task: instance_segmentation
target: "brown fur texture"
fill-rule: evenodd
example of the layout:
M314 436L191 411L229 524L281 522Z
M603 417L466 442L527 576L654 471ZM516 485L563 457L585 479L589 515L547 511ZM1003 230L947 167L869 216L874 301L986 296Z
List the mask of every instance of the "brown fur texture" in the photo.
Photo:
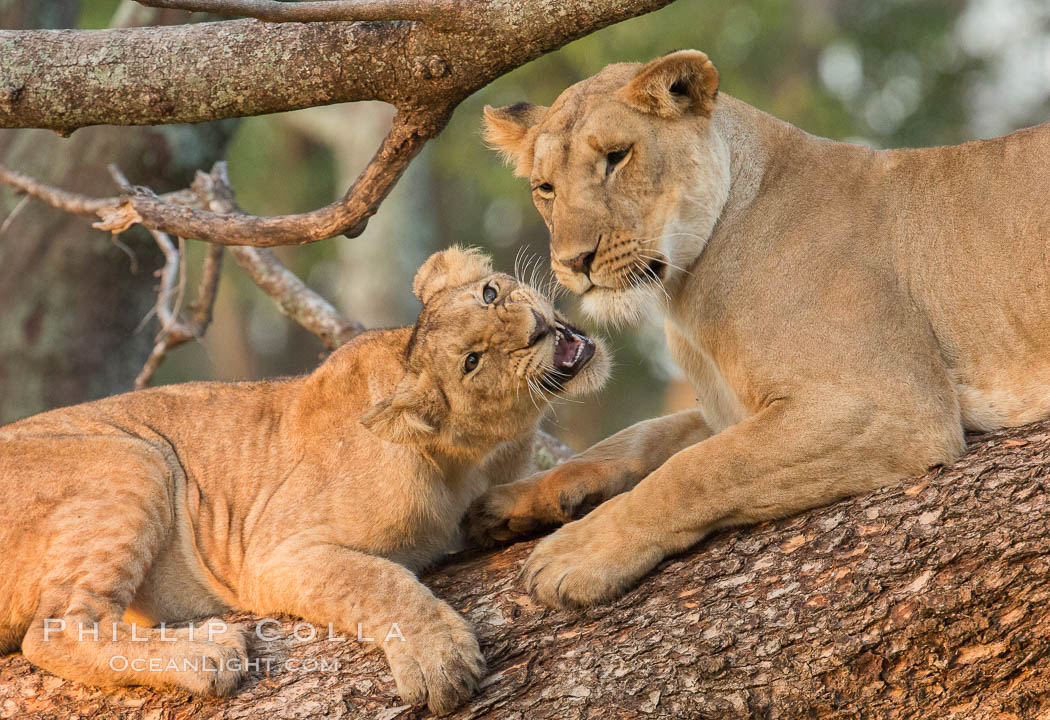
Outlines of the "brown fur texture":
M693 545L717 528L783 516L861 492L957 459L964 448L964 431L1021 425L1050 415L1050 124L955 147L883 151L817 138L721 93L716 97L717 73L704 53L683 50L642 65L617 64L566 90L549 109L485 110L488 137L530 181L536 205L550 229L552 268L594 317L616 322L638 319L650 305L660 307L671 353L696 388L698 410L638 423L548 473L489 491L470 512L474 535L500 540L535 525L567 522L588 504L611 498L585 517L567 524L537 546L526 568L527 584L541 601L557 607L605 602L630 587L664 557Z
M486 668L469 624L419 582L413 573L455 548L464 509L489 485L522 476L531 469L531 446L544 404L529 391L550 366L555 340L536 327L558 320L549 299L509 276L493 272L483 255L454 248L433 256L420 270L414 286L425 304L415 327L368 332L332 354L315 372L302 378L242 383L190 383L141 391L40 414L0 429L0 652L21 649L31 662L62 677L90 684L172 686L196 693L222 695L234 692L244 672L246 633L211 624L163 632L149 626L198 618L236 608L264 615L286 612L353 638L359 633L381 641L402 698L446 713L471 696ZM591 362L563 386L565 393L593 389L603 381L608 362L600 345ZM162 660L162 669L120 669L128 660ZM181 661L203 657L212 671L185 668ZM479 353L477 368L465 374L464 354ZM395 622L402 636L385 640Z

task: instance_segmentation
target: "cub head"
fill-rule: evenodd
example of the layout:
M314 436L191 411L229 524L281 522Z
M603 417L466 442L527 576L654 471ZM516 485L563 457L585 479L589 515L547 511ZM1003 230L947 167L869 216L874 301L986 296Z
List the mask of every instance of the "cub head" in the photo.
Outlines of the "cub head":
M511 276L493 271L488 259L478 251L454 247L431 256L415 276L413 291L424 305L400 360L406 372L391 394L377 403L360 421L373 432L389 441L430 447L458 457L477 457L485 454L494 446L532 431L552 398L598 389L607 377L609 361L602 341L591 338L562 318L547 297Z
M519 176L529 178L534 201L550 232L552 267L559 281L582 298L583 309L599 319L622 322L638 318L650 300L663 298L698 257L727 199L730 181L728 148L711 126L718 95L718 72L704 53L684 49L643 64L615 64L564 91L550 108L521 103L503 108L484 108L486 142L498 149Z

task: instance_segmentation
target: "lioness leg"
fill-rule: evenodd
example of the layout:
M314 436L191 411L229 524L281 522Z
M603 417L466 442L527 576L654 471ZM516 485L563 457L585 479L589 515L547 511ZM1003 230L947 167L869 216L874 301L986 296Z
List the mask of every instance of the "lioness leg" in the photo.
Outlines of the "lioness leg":
M710 437L712 433L698 410L689 410L636 423L550 470L521 480L492 487L474 503L468 512L467 521L468 536L473 542L484 545L509 541L544 525L559 525L570 521L612 497L629 490L678 451Z
M539 543L525 565L526 584L539 600L551 606L566 607L594 604L618 596L665 557L690 547L717 528L777 518L849 496L956 458L964 447L957 409L925 406L927 413L905 418L892 415L871 404L843 401L844 394L821 401L809 395L805 402L780 399L750 418L674 455L629 492L611 499L580 520L568 524ZM819 418L813 408L823 409Z
M171 534L173 522L174 468L160 451L140 440L119 435L8 439L0 447L5 463L3 481L5 491L25 498L27 492L39 499L29 514L20 517L14 532L3 531L4 548L18 561L3 560L4 570L13 573L18 585L6 600L26 615L21 648L28 661L69 680L96 685L124 685L175 686L200 694L227 694L235 688L243 673L244 639L235 631L207 641L207 628L197 633L199 640L190 641L188 631L161 631L128 625L120 620L152 562Z
M247 579L241 595L250 610L259 614L290 613L322 627L330 623L352 637L360 632L381 642L402 700L413 705L425 702L437 714L449 712L467 700L476 690L485 672L485 664L470 624L444 602L434 596L406 567L341 546L294 538L272 552L261 552L255 561L246 562Z

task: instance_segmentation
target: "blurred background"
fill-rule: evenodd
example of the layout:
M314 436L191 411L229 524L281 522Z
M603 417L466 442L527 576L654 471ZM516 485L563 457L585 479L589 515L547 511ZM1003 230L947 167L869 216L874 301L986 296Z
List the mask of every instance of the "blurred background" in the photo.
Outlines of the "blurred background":
M350 317L372 328L412 323L419 308L409 289L415 269L433 251L455 243L486 248L499 268L509 271L520 248L548 271L546 233L523 180L515 179L483 145L479 133L481 107L524 100L548 105L562 89L615 61L644 61L677 48L698 48L707 52L721 73L721 90L815 134L880 147L927 146L994 136L1050 119L1050 5L1044 0L742 0L732 3L679 0L664 10L608 28L510 73L463 103L442 135L422 152L359 239L339 238L299 248L278 248L282 260ZM340 197L374 151L389 125L392 109L379 103L360 103L243 120L220 129L240 204L257 215L306 211ZM243 379L308 372L324 354L318 339L286 320L232 262L228 262L216 305L215 320L203 341L174 350L154 380L155 384L198 379ZM603 394L558 406L547 428L578 450L640 419L691 406L695 398L666 355L661 325L615 334L582 319L569 299L562 308L587 328L607 334L615 351L615 376ZM76 22L81 28L111 25L119 0L93 0L78 4ZM4 422L36 410L60 397L45 390L0 406ZM12 369L25 354L9 338L7 356L0 347L0 384L23 384ZM145 245L128 242L139 258L138 276L150 282L157 255ZM62 147L63 141L45 133L33 138L33 148ZM0 188L0 222L19 200ZM175 176L188 171L207 154L191 149ZM31 318L11 303L6 314L12 327ZM173 128L165 140L176 149L193 142ZM156 324L146 324L133 342L149 345ZM113 391L102 382L85 390L90 396ZM109 240L82 224L81 230L109 248ZM130 273L129 261L116 253L120 273ZM5 239L0 235L0 284ZM53 379L70 369L58 364Z

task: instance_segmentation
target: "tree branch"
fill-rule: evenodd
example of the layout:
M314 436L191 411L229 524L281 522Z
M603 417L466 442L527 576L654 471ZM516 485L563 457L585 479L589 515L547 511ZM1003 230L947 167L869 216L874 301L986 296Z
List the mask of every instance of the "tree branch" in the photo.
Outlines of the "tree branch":
M556 13L543 0L491 0L481 2L447 0L438 6L451 8L453 24L448 30L423 23L261 23L253 19L134 29L0 31L0 87L7 93L0 97L0 127L39 127L66 132L91 124L120 125L186 123L262 114L358 100L379 100L416 113L427 110L431 116L446 117L459 101L503 74L569 42L607 26L661 8L672 0L582 0L560 4ZM417 9L429 4L418 0Z
M223 247L219 245L209 245L202 264L201 277L197 298L191 307L190 319L182 319L179 312L181 300L171 298L177 286L181 287L185 277L182 271L183 260L181 239L177 248L168 235L154 230L153 235L165 258L165 264L158 273L160 278L156 311L160 327L154 346L134 384L135 389L141 389L147 386L169 351L190 340L202 337L211 321L221 270Z
M237 262L258 286L275 302L282 313L318 337L329 350L339 347L364 330L363 326L346 318L324 298L306 285L268 249L234 245L230 250ZM151 232L165 257L165 264L158 274L160 281L155 312L161 327L151 353L135 382L135 388L145 387L170 350L192 339L200 339L209 325L221 268L222 244L211 244L203 262L201 285L189 319L182 319L172 298L175 287L183 279L180 271L182 255L167 232L151 228ZM152 198L165 214L204 217L215 223L238 219L229 216L243 212L236 202L225 163L220 162L208 173L198 172L192 187ZM113 217L123 212L135 213L128 204L118 205L120 198L93 198L77 193L66 192L0 166L0 182L70 214L87 215L97 212ZM111 165L110 172L117 186L127 192L149 192L131 188L120 169ZM0 225L0 235L6 223Z
M273 299L281 312L320 338L329 350L337 348L364 330L363 326L346 318L321 296L305 285L300 278L283 265L272 251L256 247L234 246L229 248L236 261L249 275L258 287ZM194 183L194 188L204 207L218 215L242 212L236 202L225 163L217 163L210 174L199 173Z
M145 188L136 188L117 205L101 208L97 214L103 219L95 224L96 228L119 234L135 223L171 234L219 244L264 247L305 244L340 234L355 237L363 232L368 220L430 136L419 131L418 126L399 115L395 117L390 131L373 158L341 200L310 212L283 216L261 217L243 214L222 215L175 204Z
M970 438L970 452L950 468L780 521L723 532L682 555L666 561L633 590L612 604L577 613L545 611L524 592L517 575L534 542L519 543L499 553L464 557L422 580L473 622L490 670L477 697L451 717L455 720L601 718L796 718L905 720L915 718L1041 718L1047 716L1050 659L1050 422ZM217 718L331 717L418 720L430 714L401 704L382 653L350 632L342 642L331 642L323 625L312 642L295 639L296 618L280 618L280 626L262 626L268 639L254 642L250 678L232 698L204 699L138 688L106 691L58 680L17 655L0 659L0 692L8 717L37 720L76 714L128 720L157 716L170 720ZM243 613L227 616L254 629L258 619Z
M77 193L68 192L41 182L21 173L0 165L0 185L10 186L15 192L35 198L55 208L71 214L94 217L101 211L119 206L122 202L121 197L96 198ZM185 189L160 196L166 202L180 204L193 202L195 196L191 190Z
M291 3L272 0L135 0L146 7L184 10L195 12L206 12L226 16L247 17L269 22L379 21L417 21L426 22L437 27L449 27L455 17L455 11L461 3L436 0L338 0L304 1Z
M216 243L262 247L307 243L341 234L356 237L412 159L441 130L460 101L498 76L570 41L618 21L657 9L672 0L582 0L564 5L556 14L542 1L492 0L482 3L463 0L368 0L351 3L331 2L277 3L259 0L152 0L146 4L272 13L303 20L297 13L336 12L336 5L386 17L424 17L438 24L321 22L269 24L243 20L182 26L91 31L0 31L0 127L42 127L65 133L96 122L125 125L205 121L364 99L385 101L399 108L390 131L373 160L340 201L307 213L272 217L238 214L228 217L172 205L143 187L123 196L119 204L99 208L99 228L119 232L137 222L154 231Z

